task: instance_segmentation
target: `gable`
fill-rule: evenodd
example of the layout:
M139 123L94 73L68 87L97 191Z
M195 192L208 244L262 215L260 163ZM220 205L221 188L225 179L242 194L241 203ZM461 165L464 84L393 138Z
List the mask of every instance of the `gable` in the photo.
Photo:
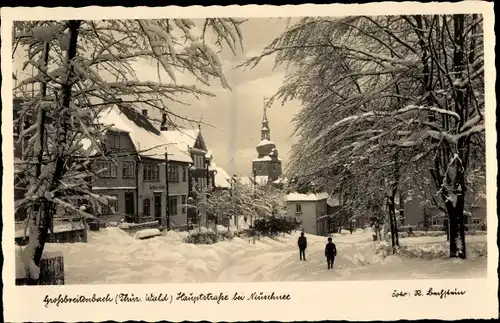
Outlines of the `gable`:
M207 148L203 137L201 133L202 132L198 132L198 136L197 137L193 148L194 148L207 151Z

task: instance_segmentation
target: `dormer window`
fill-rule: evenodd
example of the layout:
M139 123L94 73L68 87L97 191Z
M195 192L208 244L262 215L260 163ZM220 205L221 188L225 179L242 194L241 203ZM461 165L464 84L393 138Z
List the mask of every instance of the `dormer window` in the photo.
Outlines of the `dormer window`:
M108 133L108 145L110 149L119 149L120 147L120 135L117 133Z

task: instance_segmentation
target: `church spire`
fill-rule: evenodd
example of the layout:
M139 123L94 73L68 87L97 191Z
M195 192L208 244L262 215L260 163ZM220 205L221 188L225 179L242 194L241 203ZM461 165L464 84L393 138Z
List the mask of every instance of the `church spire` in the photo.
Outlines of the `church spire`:
M266 140L264 139L270 140L270 132L269 123L267 117L267 106L265 100L266 100L264 97L263 116L261 134L261 140Z

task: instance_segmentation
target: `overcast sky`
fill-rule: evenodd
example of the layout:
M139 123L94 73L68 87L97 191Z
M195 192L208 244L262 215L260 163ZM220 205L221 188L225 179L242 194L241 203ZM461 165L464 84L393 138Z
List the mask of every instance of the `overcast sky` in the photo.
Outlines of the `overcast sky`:
M236 56L227 48L222 51L220 55L226 76L233 90L224 89L218 81L213 82L207 89L217 96L196 100L191 97L179 97L190 106L172 103L171 108L175 113L195 119L203 118L204 122L210 124L202 126L202 130L207 143L212 151L216 164L226 169L229 174L234 173L243 176L251 175L251 160L257 157L256 146L260 140L260 133L263 110L263 101L265 97L269 97L275 93L281 85L285 74L283 68L277 68L273 70L274 64L273 58L264 59L257 67L250 69L232 69L247 57L258 55L262 49L286 28L286 19L253 18L246 21L241 27L243 38L243 51L239 51ZM267 112L271 130L271 140L276 143L280 155L286 167L287 156L291 143L291 136L293 129L292 119L299 109L298 104L294 102L281 106L280 102L275 102L271 109ZM133 64L139 79L157 80L156 64L152 65L144 60ZM177 81L187 84L192 84L193 80L189 77L178 75ZM14 69L19 69L22 59L14 61Z
M238 52L236 56L226 47L220 54L226 75L233 90L224 89L218 81L212 83L207 89L217 97L203 98L198 101L188 97L182 99L191 105L183 106L173 103L171 108L177 113L196 119L202 117L204 122L211 124L202 126L203 133L209 147L212 151L217 165L222 166L230 174L235 173L242 176L249 176L252 170L251 160L257 157L256 146L259 142L264 98L272 96L282 84L285 75L284 68L277 68L273 70L274 64L273 58L264 59L257 67L252 69L248 68L232 69L246 58L258 55L262 49L284 30L286 26L286 19L280 19L260 18L247 20L241 27L243 36L243 51ZM280 155L286 167L287 156L291 143L291 137L293 129L292 118L299 109L298 103L292 102L282 106L278 101L267 112L271 130L271 140L276 143ZM147 71L150 67L146 65L143 71ZM153 76L157 73L147 73Z

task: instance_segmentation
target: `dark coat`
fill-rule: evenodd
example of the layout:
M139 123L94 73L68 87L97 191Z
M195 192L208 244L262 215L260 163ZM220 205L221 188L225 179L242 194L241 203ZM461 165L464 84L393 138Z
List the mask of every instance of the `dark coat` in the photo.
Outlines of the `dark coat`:
M333 242L329 242L326 244L325 251L325 257L332 258L336 257L337 252L336 250L336 246Z
M306 249L307 247L307 240L305 236L300 236L298 239L298 244L299 248Z

